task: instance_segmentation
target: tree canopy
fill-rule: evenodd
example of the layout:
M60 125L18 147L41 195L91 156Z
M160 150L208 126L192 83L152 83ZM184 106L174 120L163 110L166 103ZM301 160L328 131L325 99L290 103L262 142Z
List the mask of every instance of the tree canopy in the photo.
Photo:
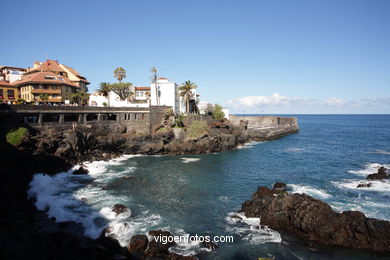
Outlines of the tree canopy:
M188 80L189 81L185 81L179 88L179 94L182 98L183 96L183 102L185 102L186 106L186 112L188 115L189 111L189 106L190 102L193 98L193 95L192 90L197 88L197 85L194 83Z
M132 83L114 83L110 85L111 90L116 94L119 96L120 100L124 101L125 100L130 96L133 94L132 91L131 86L132 88Z
M126 79L126 71L125 69L121 67L117 67L114 71L114 77L117 78L120 83L125 77Z

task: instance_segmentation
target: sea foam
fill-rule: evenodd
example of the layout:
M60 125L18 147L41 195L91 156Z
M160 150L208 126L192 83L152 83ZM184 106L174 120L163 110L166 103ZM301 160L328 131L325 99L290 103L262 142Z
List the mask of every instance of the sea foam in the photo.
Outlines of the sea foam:
M292 189L292 193L304 193L312 196L317 198L324 199L332 197L332 195L328 193L324 190L316 188L309 186L294 184L288 184L288 188L290 188Z
M368 164L367 162L364 169L356 170L349 170L348 173L349 173L361 176L366 176L370 174L377 173L377 172L380 167L384 167L390 169L390 164L369 163Z
M282 240L281 235L277 232L271 229L266 226L260 224L261 221L260 218L248 218L242 213L233 212L228 214L226 220L229 224L226 229L228 232L232 232L240 236L243 240L247 240L250 244L257 245L271 242L274 243L280 243Z

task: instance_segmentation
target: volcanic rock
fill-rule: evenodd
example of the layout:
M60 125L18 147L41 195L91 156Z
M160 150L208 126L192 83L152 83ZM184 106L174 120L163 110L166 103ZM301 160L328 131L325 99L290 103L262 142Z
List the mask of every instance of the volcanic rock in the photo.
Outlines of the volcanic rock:
M89 171L83 167L82 166L77 170L73 171L73 173L71 174L78 175L84 175L89 173Z
M120 204L115 204L113 208L112 207L112 211L116 213L116 215L118 215L127 211L129 211L129 208L127 206Z
M390 222L367 217L362 213L358 211L345 211L341 213L336 212L326 203L305 194L289 194L286 192L281 193L266 187L259 187L257 192L253 194L252 199L243 203L241 211L248 217L256 217L261 219L261 224L269 227L280 232L288 233L296 236L308 241L330 246L341 246L358 249L366 249L381 252L390 252Z
M381 166L378 170L378 172L373 174L369 174L367 177L368 180L379 180L386 179L390 178L390 176L387 172L386 174L386 168L382 167Z

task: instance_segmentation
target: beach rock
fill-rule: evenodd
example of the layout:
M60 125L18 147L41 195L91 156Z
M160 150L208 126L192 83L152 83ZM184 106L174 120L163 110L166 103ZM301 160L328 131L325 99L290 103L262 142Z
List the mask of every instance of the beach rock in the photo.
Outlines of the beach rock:
M378 170L378 172L373 174L369 174L367 177L368 180L379 180L386 179L390 178L390 174L386 173L386 168L382 167L381 166Z
M281 182L276 182L275 184L274 182L273 189L276 190L283 190L283 191L287 190L287 185L285 183Z
M270 189L266 187L259 187L257 192L253 194L252 199L247 201L242 204L241 212L247 217L254 217L261 218L261 224L269 227L277 231L294 235L302 239L324 245L331 246L341 246L358 249L364 249L381 252L390 252L390 222L367 217L362 213L358 211L345 211L341 213L336 212L326 203L305 194L291 194Z
M357 185L357 188L368 188L372 186L372 183L368 182L370 183L361 183Z
M168 254L168 249L172 246L176 245L175 241L171 242L166 241L166 243L161 240L160 241L156 241L155 237L160 237L160 239L167 239L172 236L170 232L161 230L155 230L153 231L149 231L149 235L153 236L153 239L149 242L147 250L146 249L146 254L149 256L156 256Z
M116 213L116 215L118 215L125 212L129 211L129 208L127 206L120 204L115 204L113 208L112 207L112 211Z
M77 170L73 171L72 175L73 174L76 175L84 175L89 173L89 171L82 166Z
M149 240L148 239L146 235L136 235L132 237L128 246L129 253L130 252L142 252L146 250L147 249Z

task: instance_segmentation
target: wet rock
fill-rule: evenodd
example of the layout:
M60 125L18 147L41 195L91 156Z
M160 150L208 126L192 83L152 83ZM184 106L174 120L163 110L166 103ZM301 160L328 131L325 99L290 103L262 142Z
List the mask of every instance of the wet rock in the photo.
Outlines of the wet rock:
M372 183L368 182L370 183L361 183L357 185L357 188L368 188L372 186Z
M328 204L304 194L290 194L286 192L280 197L276 190L272 190L266 187L259 187L257 192L253 194L252 199L247 201L242 204L241 212L247 217L256 217L261 218L261 224L269 227L280 232L294 235L302 239L324 245L333 246L339 246L383 252L390 252L390 222L367 217L362 213L358 211L345 211L341 213L335 212Z
M146 250L147 249L149 240L148 239L146 235L136 235L132 237L128 246L129 253L130 252L142 252Z
M153 239L149 242L148 247L146 251L146 254L150 256L158 256L164 254L168 254L168 249L172 246L176 245L175 241L169 242L167 238L172 237L171 233L167 231L159 230L155 230L153 231L149 231L149 235L153 236ZM156 237L159 237L158 241L156 241Z
M118 215L125 212L129 211L129 208L127 206L120 204L115 204L113 208L112 207L112 211L116 213L116 215Z
M273 189L276 190L280 190L284 191L287 190L287 185L285 183L281 182L276 182L275 184L274 182Z
M389 175L386 171L386 168L382 167L381 166L378 170L378 172L373 174L369 174L367 177L368 180L379 180L386 179L390 178L390 173Z
M77 170L73 171L72 175L73 174L76 175L84 175L89 173L89 171L82 166Z

